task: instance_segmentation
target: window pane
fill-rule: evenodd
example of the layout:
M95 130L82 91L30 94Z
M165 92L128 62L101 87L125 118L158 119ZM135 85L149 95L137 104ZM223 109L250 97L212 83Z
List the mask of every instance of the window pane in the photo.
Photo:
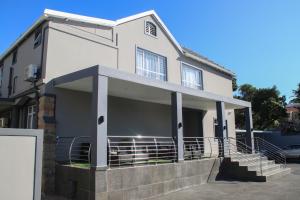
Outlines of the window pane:
M182 84L185 86L197 89L202 89L202 71L195 68L189 66L185 64L182 64Z
M141 49L137 49L137 60L136 62L137 74L141 75L154 79L162 80L166 80L166 72L167 74L166 66L166 58L163 57L158 55Z

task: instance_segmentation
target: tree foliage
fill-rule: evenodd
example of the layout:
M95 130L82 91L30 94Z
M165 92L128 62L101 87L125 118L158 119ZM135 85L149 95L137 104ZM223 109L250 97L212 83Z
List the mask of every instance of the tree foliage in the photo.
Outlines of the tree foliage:
M299 82L298 87L296 90L293 90L293 99L290 101L293 103L300 103L300 84Z
M281 122L286 116L285 106L286 104L286 100L285 96L280 96L279 90L274 86L271 88L257 88L249 84L244 84L239 87L238 92L237 98L243 100L252 102L253 122L254 128L262 130L278 128ZM236 122L238 128L244 128L244 113L241 111L236 111Z
M233 92L237 91L238 88L237 81L236 77L233 77L232 80L232 86Z

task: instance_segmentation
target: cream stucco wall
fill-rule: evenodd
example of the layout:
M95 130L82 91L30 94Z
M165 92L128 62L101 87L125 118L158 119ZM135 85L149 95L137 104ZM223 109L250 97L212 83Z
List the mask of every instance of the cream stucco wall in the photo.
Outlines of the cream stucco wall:
M48 82L54 78L70 73L86 68L96 65L108 66L116 69L118 65L117 61L118 49L114 47L112 37L108 37L109 33L112 34L112 31L102 27L95 27L91 28L79 26L75 24L68 24L57 22L51 22L49 25L49 30L47 54L45 70L46 70L44 82ZM101 31L98 30L103 28L103 36Z
M34 65L40 66L41 64L42 46L44 45L40 44L38 47L34 48L34 32L29 35L29 37L20 44L17 49L17 61L14 65L13 63L12 65L13 53L11 53L6 57L4 58L3 73L3 77L1 89L1 97L5 98L10 97L8 96L9 74L10 68L11 66L14 70L14 77L18 76L17 77L16 85L15 89L15 93L12 93L10 96L11 97L23 92L31 88L32 88L32 84L29 82L24 81L25 77L24 78L25 72L25 67L31 64L36 64ZM43 28L48 25L46 24L45 24L41 27Z
M180 52L165 33L154 17L150 16L146 16L135 20L124 23L112 28L65 21L54 19L48 23L46 23L49 27L46 33L45 50L43 72L43 80L45 84L54 78L86 68L96 65L106 66L130 73L135 73L136 51L137 47L145 49L166 57L167 59L167 74L168 82L181 85L181 64L184 62L202 70L204 90L209 92L228 97L232 97L232 86L231 77L204 64L186 57ZM23 81L24 67L29 64L40 64L41 58L41 45L37 48L33 50L33 34L19 46L18 55L18 62L14 65L15 73L18 77L16 95L32 86L28 83ZM213 129L213 119L215 116L215 110L209 110L204 117L204 135L214 134ZM7 95L7 89L9 74L9 69L12 57L10 54L5 60L3 85L1 90L2 94ZM144 26L147 19L157 25L157 38L144 34ZM227 116L229 131L229 135L234 135L234 115L232 110L227 110L232 114Z
M168 82L179 84L181 83L180 70L180 63L178 60L180 56L179 52L159 26L157 26L157 37L153 37L145 34L144 30L144 26L146 21L150 21L155 24L157 24L154 18L150 16L148 16L139 19L122 24L114 28L118 36L119 58L119 69L131 73L135 73L136 51L136 47L141 48L163 56L167 58L167 76Z
M35 155L36 139L35 137L21 136L0 136L0 189L0 199L13 200L33 200L34 184L35 162Z

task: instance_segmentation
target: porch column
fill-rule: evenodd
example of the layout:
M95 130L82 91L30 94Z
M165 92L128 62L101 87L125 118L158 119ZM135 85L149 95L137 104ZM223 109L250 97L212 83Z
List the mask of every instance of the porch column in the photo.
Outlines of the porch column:
M93 77L93 82L92 105L92 120L91 149L91 166L96 169L101 169L105 170L107 167L107 113L108 91L108 78L104 76L101 76L97 74L97 75Z
M222 152L223 150L222 155L227 156L229 152L229 149L227 145L226 144L227 138L228 140L227 131L225 113L225 103L221 101L218 102L216 102L217 119L218 123L217 130L217 137L220 138L223 147Z
M247 146L251 147L252 151L253 154L255 152L254 141L253 128L252 111L251 107L246 107L244 113L245 111L245 122L246 136L246 140Z
M19 116L19 111L17 107L15 105L12 109L12 115L11 120L12 118L11 123L11 128L18 128Z
M182 115L182 94L177 92L172 92L171 97L172 117L172 131L173 139L174 137L178 148L177 157L178 162L183 161L184 159L184 153L183 134Z

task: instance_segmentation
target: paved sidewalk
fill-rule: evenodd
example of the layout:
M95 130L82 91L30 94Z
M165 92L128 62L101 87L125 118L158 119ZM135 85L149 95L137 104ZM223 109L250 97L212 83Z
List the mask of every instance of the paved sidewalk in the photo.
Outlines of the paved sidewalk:
M296 200L300 199L300 164L291 164L287 165L293 170L291 174L273 181L265 183L245 182L231 182L219 181L191 188L176 192L163 196L159 198L153 198L150 200L217 200Z

